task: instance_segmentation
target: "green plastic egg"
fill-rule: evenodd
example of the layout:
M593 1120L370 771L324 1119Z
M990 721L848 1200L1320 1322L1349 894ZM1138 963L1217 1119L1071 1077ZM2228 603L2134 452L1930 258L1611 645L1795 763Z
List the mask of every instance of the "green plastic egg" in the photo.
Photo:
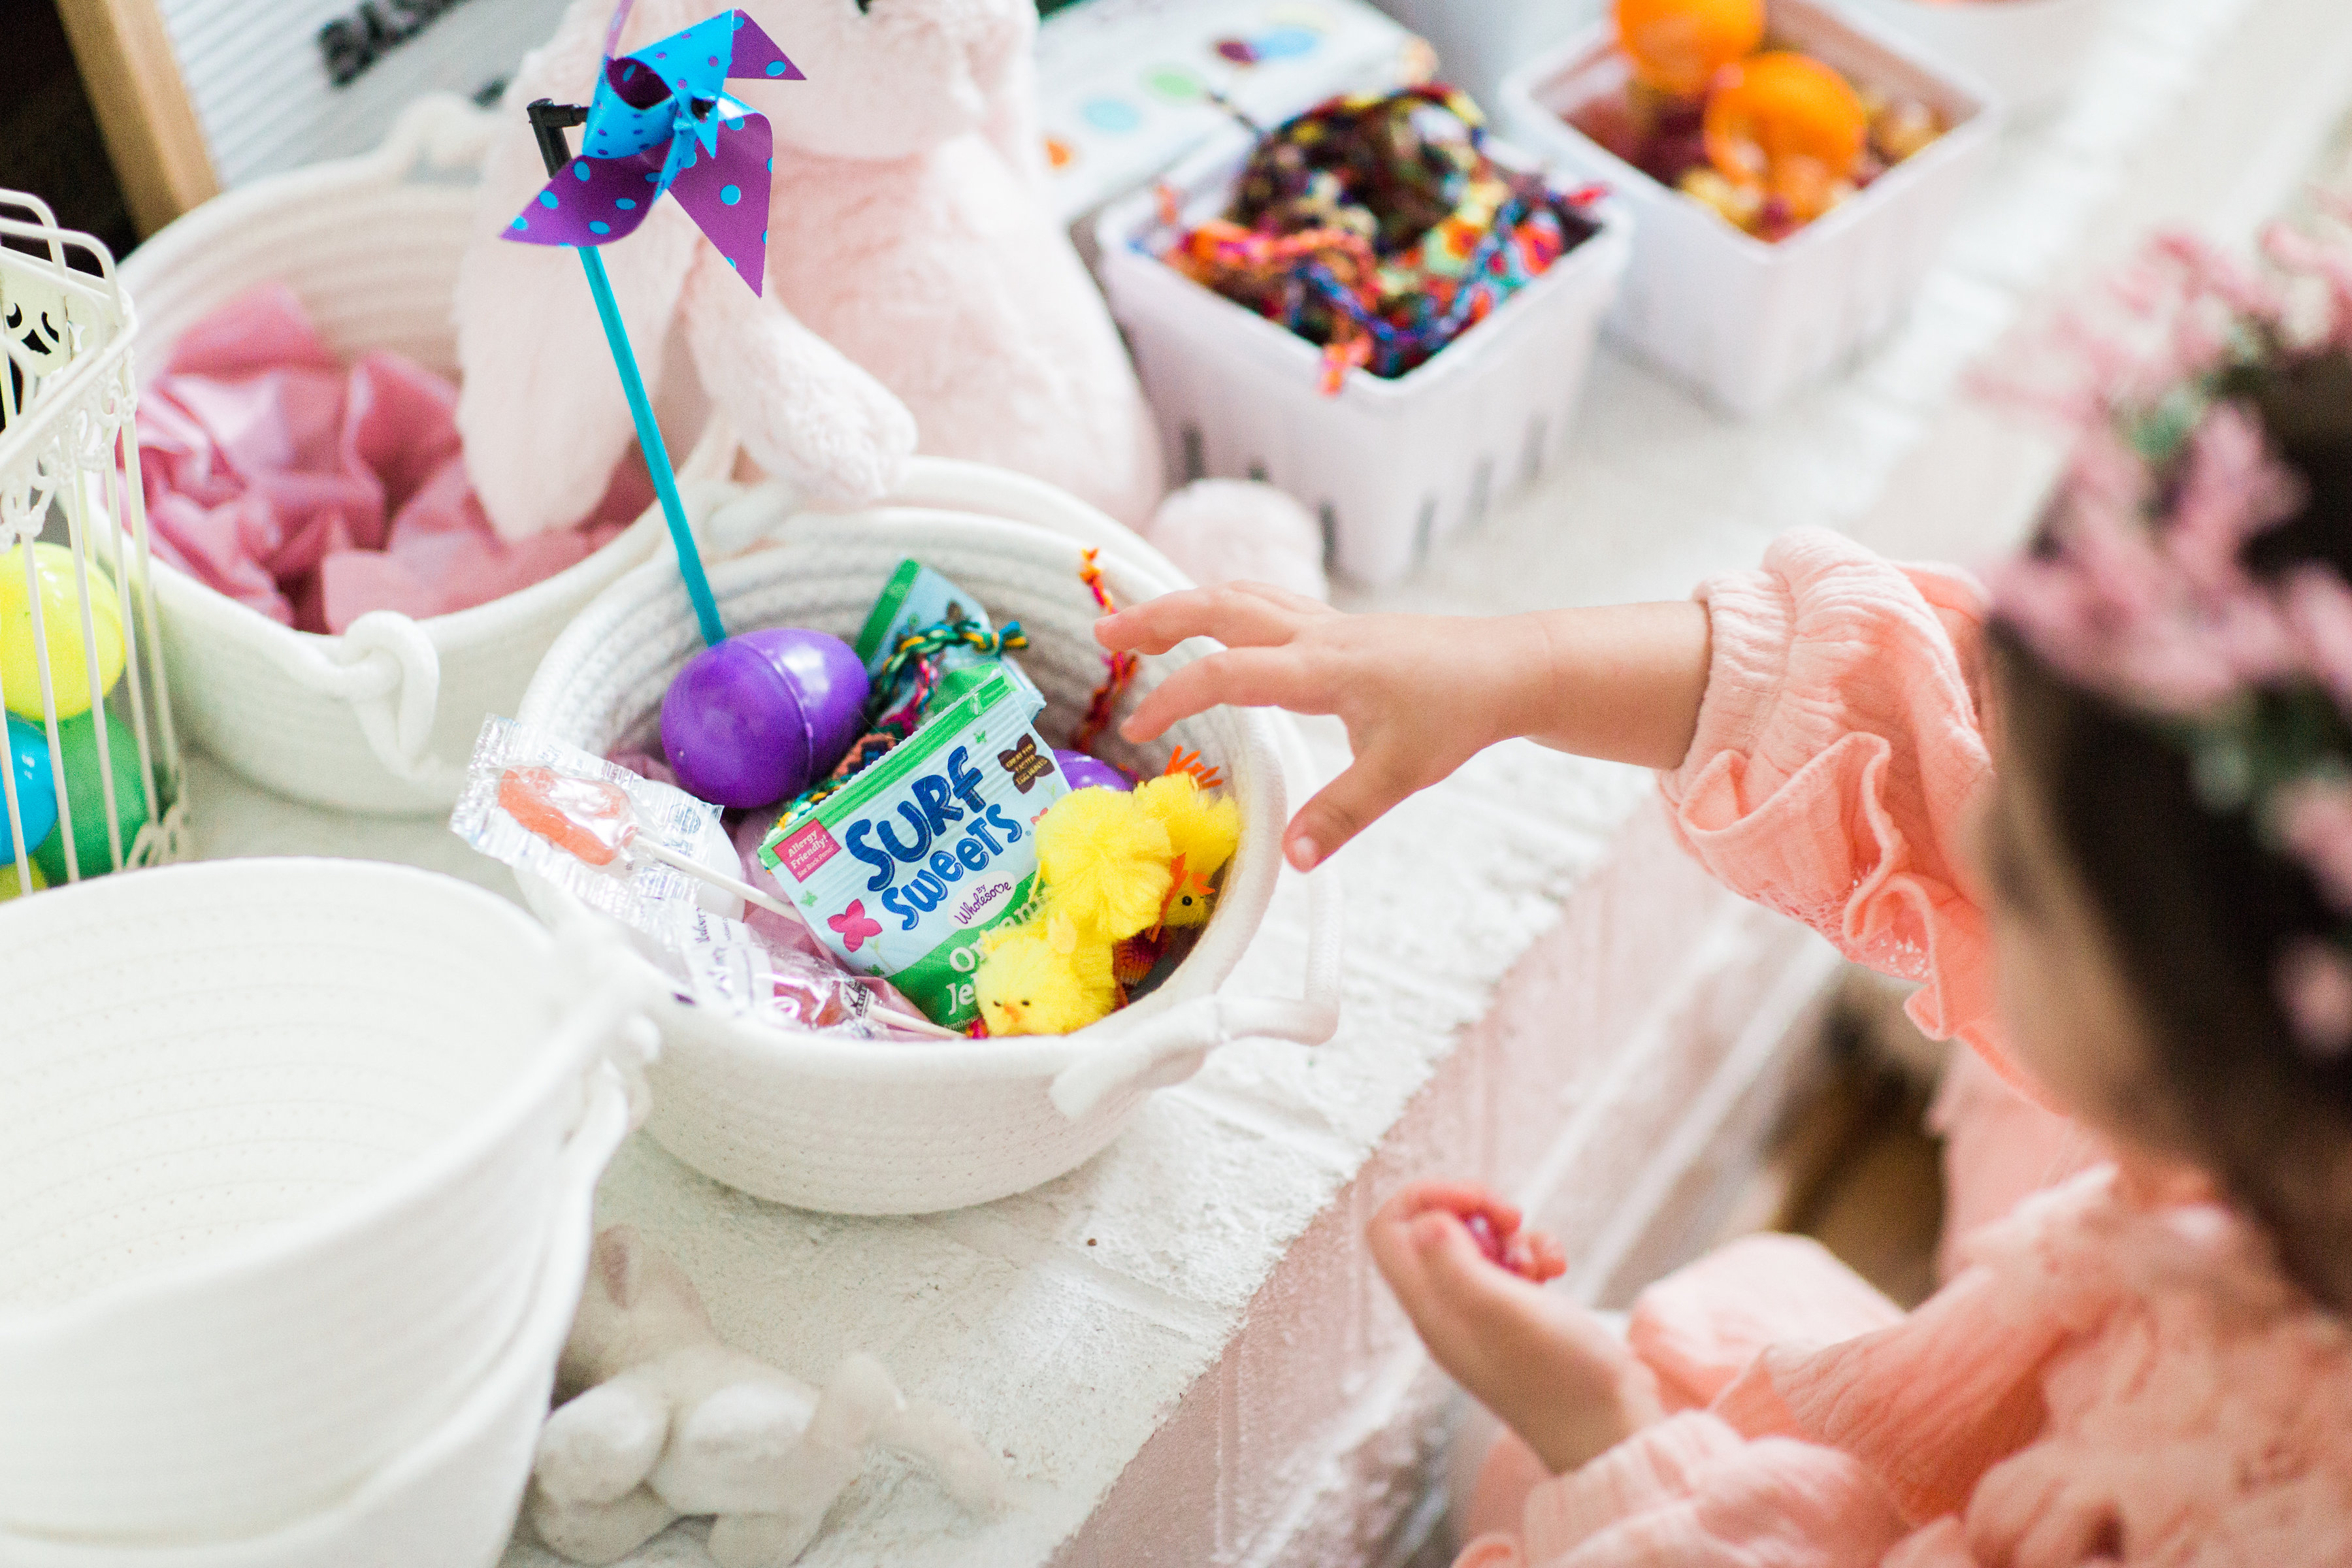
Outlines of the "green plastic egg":
M65 767L65 805L70 810L79 873L86 879L114 868L106 822L95 725L89 713L60 721L59 735ZM128 858L136 833L149 820L135 735L118 717L100 710L106 724L123 854ZM34 851L34 859L51 884L62 884L68 878L63 842L66 826L62 813L58 826Z
M0 861L0 903L4 903L19 896L20 887L16 866L13 858ZM30 864L33 889L38 890L48 886L47 881L37 861Z
M71 553L64 546L45 543L31 545L41 614L41 638L36 639L22 545L0 557L0 683L8 710L37 721L43 714L38 660L39 645L46 642L58 714L62 720L88 712L91 701L78 585ZM110 690L123 669L125 648L120 604L111 580L93 563L89 569L88 581L101 695Z

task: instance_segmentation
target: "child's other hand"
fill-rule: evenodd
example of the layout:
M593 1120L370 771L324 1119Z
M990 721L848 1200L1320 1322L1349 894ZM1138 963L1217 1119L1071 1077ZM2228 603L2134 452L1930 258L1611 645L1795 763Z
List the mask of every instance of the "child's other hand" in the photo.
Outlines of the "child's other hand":
M1286 854L1298 869L1310 869L1406 797L1444 779L1475 752L1511 735L1516 686L1540 664L1540 648L1525 647L1532 628L1523 620L1482 621L1423 616L1343 615L1315 600L1268 585L1243 583L1169 595L1103 618L1097 637L1111 652L1162 653L1193 636L1213 637L1227 649L1186 666L1146 697L1120 731L1131 742L1150 742L1181 721L1219 705L1276 706L1299 713L1337 715L1346 724L1355 756L1351 766L1297 812L1286 835Z
M1432 1181L1411 1184L1386 1202L1370 1225L1368 1239L1376 1262L1434 1358L1466 1389L1522 1436L1557 1474L1575 1468L1660 1415L1654 1379L1598 1318L1537 1282L1564 1272L1564 1258L1551 1237L1522 1229L1519 1212L1476 1184ZM1495 1234L1505 1257L1500 1266L1489 1257L1472 1226L1481 1222Z

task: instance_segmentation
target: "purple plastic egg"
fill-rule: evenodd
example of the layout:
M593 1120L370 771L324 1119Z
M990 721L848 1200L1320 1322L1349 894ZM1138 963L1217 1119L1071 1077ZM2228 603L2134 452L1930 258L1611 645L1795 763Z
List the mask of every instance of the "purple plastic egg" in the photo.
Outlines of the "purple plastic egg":
M1071 790L1091 787L1106 787L1123 792L1132 792L1134 782L1120 769L1085 753L1056 748L1054 754Z
M662 702L661 734L667 761L687 791L704 801L731 808L758 808L799 795L834 768L860 732L869 686L866 669L847 644L827 634L798 628L773 628L742 634L699 653L676 676Z

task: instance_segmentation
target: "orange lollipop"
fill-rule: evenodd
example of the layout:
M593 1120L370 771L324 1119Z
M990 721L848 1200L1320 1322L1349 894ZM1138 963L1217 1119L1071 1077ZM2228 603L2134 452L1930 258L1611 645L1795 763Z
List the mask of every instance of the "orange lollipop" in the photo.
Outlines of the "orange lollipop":
M1838 185L1850 180L1868 132L1868 112L1857 93L1839 72L1804 55L1774 51L1739 62L1723 73L1709 99L1703 126L1708 159L1726 177L1741 184L1761 186L1788 204L1798 221L1810 221L1831 206Z
M1749 56L1762 45L1766 26L1765 0L1615 0L1615 21L1620 44L1643 85L1677 98L1694 99L1705 93L1717 71Z

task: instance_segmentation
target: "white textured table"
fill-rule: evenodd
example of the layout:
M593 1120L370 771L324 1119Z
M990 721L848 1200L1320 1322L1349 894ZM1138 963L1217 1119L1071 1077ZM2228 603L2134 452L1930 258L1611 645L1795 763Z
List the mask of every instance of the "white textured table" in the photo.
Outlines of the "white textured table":
M1399 1182L1432 1171L1476 1174L1524 1197L1577 1259L1567 1288L1609 1299L1669 1264L1706 1226L1706 1198L1748 1152L1834 961L1823 943L1709 887L1673 848L1645 775L1509 745L1398 811L1337 861L1350 920L1342 1033L1319 1052L1245 1041L1221 1053L1193 1084L1155 1096L1120 1142L1087 1168L1032 1194L959 1214L905 1220L846 1220L770 1207L703 1181L641 1137L625 1148L601 1190L601 1220L636 1223L692 1272L730 1338L813 1381L855 1347L879 1352L907 1386L958 1409L1006 1459L1018 1502L995 1521L963 1520L928 1479L877 1457L803 1561L813 1564L1170 1565L1402 1562L1424 1540L1448 1398L1363 1255L1362 1221ZM2190 218L2234 237L2286 199L2352 82L2352 8L2339 0L2123 0L2092 84L2066 119L2017 135L1907 329L1850 378L1756 426L1722 424L1642 369L1602 356L1577 447L1539 487L1444 550L1414 584L1362 603L1482 613L1684 593L1706 573L1748 563L1785 526L1829 522L1901 555L1980 558L2013 537L2047 469L2043 454L1955 404L1958 377L2036 295L2105 258L2149 219ZM500 882L434 824L362 824L263 801L204 775L204 851L380 853ZM1293 984L1301 939L1297 890L1286 888L1247 963L1253 984ZM706 1566L696 1526L678 1525L631 1562ZM548 1553L518 1543L506 1568L550 1568Z

